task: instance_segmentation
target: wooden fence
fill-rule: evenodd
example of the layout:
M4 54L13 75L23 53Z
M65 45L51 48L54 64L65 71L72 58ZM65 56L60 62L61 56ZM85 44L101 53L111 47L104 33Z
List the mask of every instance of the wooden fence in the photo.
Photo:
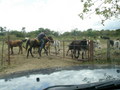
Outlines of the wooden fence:
M93 42L94 41L90 40L88 42L88 49L87 54L87 58L83 59L78 58L80 59L78 60L84 60L88 61L95 60L95 56L94 58L95 54ZM1 59L0 63L1 61L1 66L3 66L6 61L7 61L7 64L10 65L11 64L10 57L10 51L9 44L7 49L8 51L7 50L8 53L7 60L3 60L5 59L3 58L4 56L4 52L5 54L4 49L5 47L4 46L5 44L4 39L0 42L2 42L1 48L1 52L0 56L1 54L0 58L1 57L0 61ZM63 59L67 58L66 54L66 50L68 47L68 45L74 40L61 40L61 49L62 47L61 51L62 50L60 55L57 56L60 56L61 58L65 58ZM107 39L106 48L107 46L105 53L107 54L104 54L106 60L109 61L111 60L111 53L112 53L110 45L110 41L108 40ZM7 39L9 42L10 38L9 33L8 31ZM70 55L69 58L71 59Z
M94 59L93 55L94 57L94 53L93 49L94 51L93 46L93 40L89 40L87 41L88 43L88 48L87 55L88 57L84 59L78 59L81 60L94 60L93 57ZM62 50L63 54L63 58L66 58L66 50L65 46L66 46L65 42L69 42L69 43L73 41L74 40L61 40L62 48L63 52ZM80 41L80 40L79 39L79 41Z
M1 44L2 42L1 47L1 66L3 67L6 61L8 62L8 65L10 65L10 49L9 44L7 49L8 51L7 58L5 55L5 52L4 53L5 49L4 51L5 47L4 44L5 46L5 41L8 41L9 43L10 39L9 30L7 33L7 40L4 39L6 38L2 38ZM5 59L4 56L5 56L6 57Z

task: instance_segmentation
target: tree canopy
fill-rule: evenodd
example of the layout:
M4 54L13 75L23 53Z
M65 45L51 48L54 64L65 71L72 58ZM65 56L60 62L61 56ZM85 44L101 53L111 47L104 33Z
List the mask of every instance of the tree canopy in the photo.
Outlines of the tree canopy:
M82 6L83 4L83 9L81 13L79 15L81 19L85 19L86 17L90 17L91 15L91 14L95 13L95 14L100 16L101 20L101 22L104 26L104 22L109 19L114 18L119 18L120 19L119 15L120 17L120 0L81 0Z

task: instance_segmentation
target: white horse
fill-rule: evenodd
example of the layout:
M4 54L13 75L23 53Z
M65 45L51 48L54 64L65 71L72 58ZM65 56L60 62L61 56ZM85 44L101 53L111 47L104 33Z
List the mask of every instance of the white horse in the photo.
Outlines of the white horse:
M58 40L54 40L54 43L51 45L54 47L55 51L56 56L58 53L59 55L60 47L60 41Z
M120 40L115 40L114 43L114 47L116 50L120 50Z
M95 40L94 39L93 44L94 49L99 48L97 49L101 49L101 44L100 40Z

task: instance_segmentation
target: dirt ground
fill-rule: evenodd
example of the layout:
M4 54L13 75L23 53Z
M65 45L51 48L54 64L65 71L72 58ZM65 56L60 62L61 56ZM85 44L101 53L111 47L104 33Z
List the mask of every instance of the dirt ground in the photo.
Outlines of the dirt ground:
M68 58L69 59L65 58L64 58L58 55L57 57L55 54L54 54L47 56L44 54L42 54L42 57L38 59L38 54L35 54L35 57L28 56L30 57L26 58L26 54L18 55L19 54L15 54L10 56L11 62L11 64L9 65L7 65L7 62L5 62L4 67L3 69L0 69L0 76L1 76L14 73L19 72L31 70L40 69L50 68L63 67L72 66L79 65L83 62L76 60L75 60Z
M69 56L64 56L68 58L63 58L63 51L61 46L61 50L59 55L55 55L55 53L50 53L52 54L48 56L43 53L42 52L42 57L38 59L38 52L36 55L34 52L35 57L34 58L30 56L27 58L26 59L27 52L24 50L23 54L17 54L18 52L18 48L16 48L18 47L14 48L14 55L11 55L10 57L11 63L9 66L7 61L6 61L8 56L7 53L8 55L7 45L4 52L5 53L7 54L4 54L4 63L2 67L0 64L0 76L1 76L14 73L18 72L27 71L38 69L54 68L61 67L75 66L79 66L85 64L94 64L92 63L94 62L90 63L92 62L85 62L71 59L71 57ZM96 62L102 64L106 64L103 62L107 62L105 60L106 56L105 54L106 52L106 48L105 50L102 49L102 51L99 50L98 51L97 49L98 53L94 52L94 54L96 54L97 59L94 60L97 60L94 63L96 63ZM117 64L115 63L120 64L119 61L120 54L112 58L118 58L116 62L116 63L113 62L113 64ZM65 52L68 52L66 51L68 47L66 43ZM55 48L51 48L53 51L50 52L55 52L54 49ZM106 45L103 46L106 47ZM104 55L105 57L105 58L103 57ZM1 57L1 52L0 54ZM0 50L1 51L1 47ZM104 52L105 51L104 53L103 50Z
M42 57L38 59L38 53L34 53L34 56L36 57L31 57L31 56L30 54L28 58L25 56L27 56L27 52L24 48L23 50L23 54L18 54L18 47L14 47L14 55L10 55L10 63L11 63L9 66L7 61L6 61L8 58L8 49L6 44L5 43L4 50L4 63L2 67L0 64L0 76L1 76L14 73L19 72L32 70L39 69L54 68L63 67L74 66L81 65L82 61L74 60L70 57L72 56L68 56L68 58L63 58L63 51L61 46L61 50L59 54L57 55L56 56L55 51L53 47L51 47L51 55L48 55L48 56L42 52ZM66 43L66 50L67 50L68 47ZM1 54L0 52L0 59L2 55ZM1 48L0 49L2 52ZM66 52L68 51L64 51Z

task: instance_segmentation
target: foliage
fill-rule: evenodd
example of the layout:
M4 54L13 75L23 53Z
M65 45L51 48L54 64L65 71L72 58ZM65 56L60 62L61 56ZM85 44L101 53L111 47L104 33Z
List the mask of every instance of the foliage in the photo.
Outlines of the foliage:
M81 0L81 2L83 5L83 10L79 15L81 19L84 19L86 14L87 15L89 16L94 13L97 15L100 15L98 16L103 17L101 18L102 20L101 21L103 22L101 22L104 26L104 21L110 19L114 17L115 18L119 18L120 10L120 0Z
M114 30L97 30L89 29L85 31L78 30L74 30L70 32L66 32L60 35L62 37L67 38L71 38L69 37L73 38L75 37L78 38L82 38L87 37L85 38L91 37L92 38L102 36L115 37L117 38L118 37L119 39L120 35L120 29Z
M15 31L10 31L9 34L11 35L15 35L17 37L24 37L24 35L21 31L13 30Z
M46 33L48 37L49 36L58 37L59 35L59 33L51 30L47 28L46 29L42 28L37 29L39 30L32 31L27 33L27 36L30 37L35 37L40 33L44 31L48 32Z
M6 27L0 27L0 36L4 36L6 31Z
M115 36L120 36L120 29L117 29L115 34L117 35Z
M56 39L64 39L62 40L67 39L65 40L74 39L79 39L88 38L92 38L102 36L107 36L115 38L119 38L120 36L120 29L112 30L95 30L91 29L91 28L85 31L79 30L76 28L74 29L70 32L64 32L63 34L59 34L59 32L56 32L51 30L47 28L46 29L42 28L37 29L39 30L30 31L32 32L27 32L23 33L23 30L19 31L15 30L9 31L9 36L10 34L11 39L23 39L25 36L31 38L35 38L40 32L47 31L47 36L51 36ZM3 36L6 37L7 33L7 32L0 30L3 32L0 32L0 39L4 38L3 37Z

